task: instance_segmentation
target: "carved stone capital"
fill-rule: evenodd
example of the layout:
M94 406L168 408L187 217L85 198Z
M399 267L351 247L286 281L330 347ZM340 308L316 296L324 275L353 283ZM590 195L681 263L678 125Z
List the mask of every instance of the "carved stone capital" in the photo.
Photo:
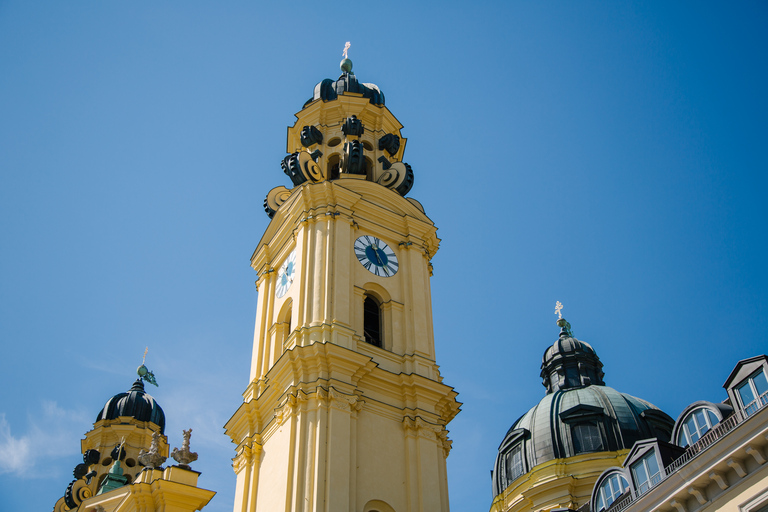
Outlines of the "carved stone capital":
M238 473L246 466L252 464L262 451L262 445L256 440L250 437L245 444L240 447L236 456L232 459L234 472Z
M403 420L403 425L406 431L412 431L414 435L427 439L434 440L438 440L440 435L445 430L442 426L430 423L418 416L414 418L406 415Z
M330 406L347 412L355 411L359 411L362 406L362 402L357 395L349 395L341 392L332 387L330 387L328 392L330 399Z
M299 390L298 391L288 394L281 405L275 410L275 417L279 425L283 425L288 418L296 414L301 406L301 403L306 402L307 398L306 394L303 391Z

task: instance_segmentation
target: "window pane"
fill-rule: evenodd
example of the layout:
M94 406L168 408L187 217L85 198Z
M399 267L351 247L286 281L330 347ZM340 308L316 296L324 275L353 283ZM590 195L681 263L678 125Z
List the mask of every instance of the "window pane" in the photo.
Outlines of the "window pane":
M756 374L752 379L755 385L757 392L758 396L762 395L768 391L768 380L766 380L765 374L762 370Z
M520 445L516 445L506 456L506 467L507 485L523 474L522 450Z
M707 409L707 413L710 424L710 426L712 426L716 425L719 421L715 414L711 411Z
M690 428L691 418L689 417L684 420L682 427L678 433L677 444L682 447L685 447L691 444L689 432L690 432Z
M749 405L755 398L750 385L750 381L748 380L743 384L736 389L740 397L743 406Z
M600 493L597 500L596 507L597 512L601 512L601 511L605 510L606 507L604 502L603 497Z
M704 429L706 429L706 420L704 415L704 411L701 409L697 409L699 410L694 411L693 416L694 416L697 429L700 433Z
M599 427L596 424L577 424L572 428L572 432L575 452L579 453L597 451L603 450L603 445Z
M632 471L635 478L636 483L638 487L647 482L648 478L645 466L642 460L631 467Z
M698 431L695 424L695 420L692 414L684 423L684 430L686 431L690 445L694 443L699 439Z
M650 475L652 476L659 473L659 468L657 460L655 456L655 452L651 452L649 455L644 458L648 466L648 470Z

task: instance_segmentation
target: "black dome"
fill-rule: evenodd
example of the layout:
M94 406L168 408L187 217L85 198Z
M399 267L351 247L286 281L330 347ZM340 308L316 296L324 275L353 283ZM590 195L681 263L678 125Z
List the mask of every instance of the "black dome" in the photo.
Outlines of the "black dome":
M567 329L563 328L557 341L551 346L546 349L542 358L541 373L543 384L549 394L561 389L570 389L592 385L604 385L603 377L602 364L594 349L587 343L574 338Z
M501 442L492 473L494 497L499 494L516 480L543 463L557 459L565 459L584 454L609 454L630 449L636 441L655 437L668 443L674 424L673 419L649 402L618 391L604 384L603 365L592 345L574 338L568 323L562 320L560 337L543 354L540 374L547 391L543 399L513 424Z
M325 79L316 85L314 89L313 97L306 102L305 106L313 101L320 99L324 101L329 101L337 99L338 95L347 92L362 94L364 98L368 98L371 104L379 106L383 106L385 102L384 94L377 85L370 83L360 83L354 74L350 72L344 73L335 81L331 79Z
M538 465L551 460L572 457L581 453L598 452L610 452L631 448L637 440L656 437L669 442L674 421L669 416L647 401L632 396L603 385L589 385L568 389L559 389L546 395L541 401L513 424L502 441L493 471L494 496L500 493L515 479ZM505 456L518 446L524 463L521 468L523 473L511 475L501 467L507 457Z
M117 394L108 400L103 408L98 415L96 421L105 420L111 420L123 416L132 417L140 421L148 421L154 423L160 427L160 433L163 434L165 425L165 417L162 409L152 396L145 392L143 383L141 379L137 379L129 391Z

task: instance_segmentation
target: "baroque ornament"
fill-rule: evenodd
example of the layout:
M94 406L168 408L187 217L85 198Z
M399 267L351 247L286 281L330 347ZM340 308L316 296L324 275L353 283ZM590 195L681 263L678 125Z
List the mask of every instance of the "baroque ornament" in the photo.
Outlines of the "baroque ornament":
M170 456L179 463L180 467L189 469L189 463L194 462L198 457L198 453L190 451L190 439L192 430L191 428L187 430L183 430L183 440L182 449L174 448Z
M295 189L306 184L354 177L376 183L391 190L404 197L409 193L414 183L414 174L410 166L402 160L405 142L399 133L402 126L386 107L383 93L375 84L359 82L352 70L352 62L345 53L341 66L342 75L336 80L328 79L321 81L314 89L314 94L297 115L299 119L288 131L288 155L283 158L280 165L292 183L290 187L279 186L271 190L264 201L265 212L271 219Z
M138 461L147 468L153 469L157 469L168 459L159 452L159 444L160 434L157 432L153 432L149 451L141 450L138 456Z

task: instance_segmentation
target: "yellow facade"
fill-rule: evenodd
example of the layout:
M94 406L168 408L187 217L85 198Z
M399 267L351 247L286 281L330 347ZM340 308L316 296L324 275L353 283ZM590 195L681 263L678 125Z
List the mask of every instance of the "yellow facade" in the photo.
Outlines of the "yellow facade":
M120 416L113 419L98 420L81 441L82 454L95 449L101 454L99 461L88 466L95 476L88 476L74 480L68 489L74 508L69 506L65 497L60 498L53 507L54 512L190 512L201 510L214 496L215 492L197 487L199 473L190 469L176 466L169 466L162 470L145 468L138 463L140 453L150 450L153 434L160 431L160 427L149 421L141 421L129 416ZM97 494L107 474L116 463L109 455L116 446L122 446L125 456L119 465L121 476L125 478L125 484L111 491ZM169 452L167 436L160 434L157 441L159 455L167 457Z
M315 100L299 113L296 125L288 129L288 151L295 151L309 180L289 190L281 186L269 193L276 211L250 262L258 274L259 292L250 379L242 404L225 426L237 448L233 466L238 478L234 511L448 511L446 462L450 447L446 426L459 411L456 393L442 382L435 354L430 292L431 260L439 245L435 227L418 202L403 197L392 189L402 177L404 143L395 154L385 155L392 167L384 169L376 141L387 132L398 135L401 126L385 107L374 105L360 94L343 93L334 101ZM396 255L399 266L393 276L377 275L360 264L352 247L362 235L374 236L387 244ZM367 173L332 176L332 167L342 159L344 143L354 138L366 147ZM371 296L381 308L381 348L366 342L364 334L364 300ZM302 150L301 128L314 125L323 135L323 142ZM365 134L345 137L341 125L353 114L365 125ZM295 278L286 291L279 270L289 257L296 263ZM320 149L324 156L309 160L309 150Z
M516 512L547 511L560 508L576 510L590 501L595 483L604 470L615 466L619 466L629 452L628 448L614 452L595 452L562 459L551 460L537 466L514 482L493 500L490 512Z

